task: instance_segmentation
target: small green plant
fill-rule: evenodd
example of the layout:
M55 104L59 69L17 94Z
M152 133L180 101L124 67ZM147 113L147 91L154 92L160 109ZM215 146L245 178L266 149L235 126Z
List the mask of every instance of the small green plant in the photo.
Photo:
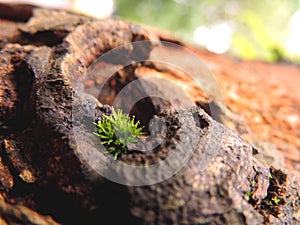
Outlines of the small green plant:
M127 152L127 146L132 143L138 142L138 136L146 134L142 132L143 127L139 127L140 123L139 121L135 122L134 119L134 115L131 120L128 114L123 114L121 110L116 111L112 108L112 115L110 116L103 114L100 120L94 123L96 126L96 132L93 133L101 139L101 143L105 146L108 153L112 154L115 160L121 154Z
M253 191L247 191L246 196L247 194L248 198L251 198L253 193L251 192Z
M280 200L279 198L275 196L275 197L272 198L268 203L268 205L273 206L274 204L277 205L279 204Z
M274 202L277 206L280 201L280 199L275 196L276 197L273 197L269 203L271 204L269 205L273 205Z

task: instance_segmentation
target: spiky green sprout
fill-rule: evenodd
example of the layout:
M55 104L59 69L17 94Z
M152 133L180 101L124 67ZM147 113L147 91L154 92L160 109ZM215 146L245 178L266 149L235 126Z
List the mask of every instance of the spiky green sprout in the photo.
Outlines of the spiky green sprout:
M251 198L253 193L251 192L253 191L247 191L246 194L250 200L250 198Z
M275 205L273 204L278 205L280 201L280 199L276 196L274 197L269 201L268 205L272 206Z
M114 159L117 159L118 156L123 153L127 153L128 145L134 143L138 142L138 136L144 135L146 133L142 132L143 127L140 127L140 121L134 122L135 117L133 116L131 120L128 114L123 114L120 108L116 113L113 107L112 110L112 115L110 116L103 114L100 121L94 123L96 126L96 132L93 133L100 138L101 142L106 148L107 153L112 154Z

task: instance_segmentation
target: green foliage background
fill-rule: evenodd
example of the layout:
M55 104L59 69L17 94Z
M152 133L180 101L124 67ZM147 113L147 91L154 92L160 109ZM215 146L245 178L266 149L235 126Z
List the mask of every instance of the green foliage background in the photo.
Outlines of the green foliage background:
M224 21L229 23L234 30L231 46L230 53L246 59L262 59L270 61L275 61L283 59L299 62L297 58L288 54L285 50L284 44L289 32L288 27L288 23L292 15L300 8L299 0L218 0L126 0L116 0L117 14L121 17L133 21L150 25L172 31L180 38L189 42L193 42L193 33L196 28L202 25L208 26Z

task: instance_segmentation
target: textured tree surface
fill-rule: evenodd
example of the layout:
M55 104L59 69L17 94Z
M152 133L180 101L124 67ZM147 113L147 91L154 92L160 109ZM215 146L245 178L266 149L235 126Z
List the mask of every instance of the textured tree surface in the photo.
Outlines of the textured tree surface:
M188 85L190 80L182 81L180 72L154 63L134 63L120 70L108 81L106 94L97 96L97 87L104 81L100 74L91 74L90 79L82 85L87 94L80 96L75 95L76 86L90 65L100 56L109 50L129 42L124 51L128 57L116 58L113 65L108 62L95 65L104 69L108 66L116 66L127 61L138 52L144 61L150 58L152 53L162 38L136 25L112 18L99 20L66 12L33 8L28 6L22 8L26 13L20 16L20 6L8 6L0 5L0 49L0 145L0 224L179 224L300 224L299 181L287 171L271 165L261 164L255 157L260 151L240 138L234 131L240 134L247 133L247 127L239 117L226 111L220 102L215 101L214 96L207 96L195 86L189 85L186 97L182 91L168 84L145 82L139 84L141 88L131 90L136 96L154 90L161 92L163 96L169 96L182 107L174 111L169 103L159 98L150 97L138 103L132 112L146 125L152 117L164 121L166 125L166 140L154 150L148 150L146 142L141 142L138 149L122 155L119 159L129 164L147 166L165 159L169 153L178 149L186 151L194 150L192 157L176 175L160 183L147 186L126 186L114 183L98 175L87 163L81 154L86 151L90 156L91 164L97 164L96 157L92 157L97 150L83 138L81 147L77 145L72 128L76 125L82 128L82 137L93 137L91 128L85 125L104 113L108 115L111 111L109 105L117 94L126 84L139 78L154 74L164 76L171 80ZM129 43L143 40L153 41L143 49L137 49ZM129 180L148 179L147 177L134 177L121 169L122 176ZM219 110L213 121L208 105L213 105ZM72 116L83 121L82 125L72 123ZM154 127L157 131L153 141L159 138L162 131ZM207 151L207 146L214 146L213 153ZM89 115L90 108L95 109L96 115ZM164 177L164 170L158 170L157 174ZM170 51L170 57L176 57L176 51ZM126 99L121 99L120 105L126 105ZM77 114L71 113L75 106ZM231 127L233 131L226 128L224 124ZM172 163L179 163L180 157Z

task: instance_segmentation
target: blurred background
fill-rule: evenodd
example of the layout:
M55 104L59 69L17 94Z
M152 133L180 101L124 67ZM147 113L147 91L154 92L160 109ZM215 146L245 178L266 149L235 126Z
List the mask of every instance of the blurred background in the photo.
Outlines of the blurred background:
M54 0L50 1L34 0L0 0L0 2L26 2L51 7L68 9L78 11L101 18L114 14L124 19L148 25L173 32L176 38L180 39L190 44L198 45L216 53L229 53L232 55L246 59L253 59L266 60L271 62L280 61L288 61L300 64L300 0L228 0L224 1L210 0L101 0Z
M300 0L228 0L224 1L210 0L129 0L116 0L116 4L117 14L121 17L172 31L180 38L207 48L211 51L218 53L222 53L229 52L237 56L248 59L262 59L270 61L275 61L283 59L300 62Z

